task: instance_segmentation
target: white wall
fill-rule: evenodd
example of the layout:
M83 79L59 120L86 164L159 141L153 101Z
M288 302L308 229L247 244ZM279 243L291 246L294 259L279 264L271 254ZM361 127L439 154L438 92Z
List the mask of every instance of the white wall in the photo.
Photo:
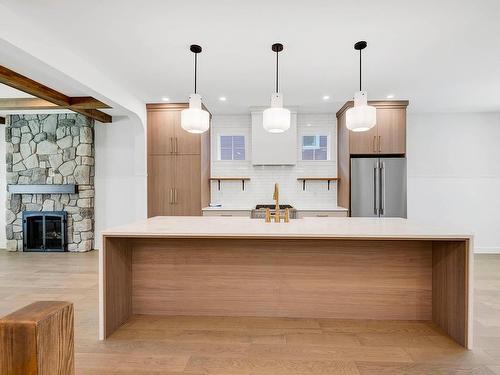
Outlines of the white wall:
M306 190L302 191L302 182L297 181L297 177L312 176L327 177L337 177L336 119L334 114L298 114L297 123L298 140L297 145L297 164L293 166L253 166L251 152L251 114L233 116L227 115L213 116L211 135L212 142L211 147L211 175L219 177L248 177L252 179L246 183L245 191L241 191L241 181L222 182L222 189L218 191L216 181L212 182L211 197L212 203L221 203L225 207L233 207L252 208L257 204L268 204L273 203L273 191L275 182L280 183L280 201L284 204L290 204L297 208L318 208L336 207L337 203L336 183L332 182L328 191L326 181L313 181L307 182ZM300 161L300 147L302 134L330 134L330 161ZM222 161L218 160L217 148L219 135L223 133L229 135L245 135L246 141L246 161Z
M475 234L475 250L479 252L500 252L500 113L458 113L454 114L409 114L408 119L407 148L408 164L408 218L436 225L457 228Z
M146 186L147 176L145 168L145 138L144 129L139 119L121 118L114 117L112 124L95 123L95 155L96 159L95 192L95 215L96 237L95 247L99 249L101 245L101 230L143 219L147 217L147 193Z

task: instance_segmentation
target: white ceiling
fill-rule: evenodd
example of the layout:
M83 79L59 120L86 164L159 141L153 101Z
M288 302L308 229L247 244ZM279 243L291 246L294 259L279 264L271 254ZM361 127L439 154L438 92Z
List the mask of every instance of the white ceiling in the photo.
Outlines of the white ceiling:
M191 43L198 43L205 49L199 59L199 90L212 113L245 113L249 106L267 105L274 83L274 55L270 49L271 43L279 41L286 45L281 57L281 90L285 96L285 105L298 105L302 111L333 112L358 89L358 56L352 48L356 40L368 40L368 46L364 55L364 87L371 99L383 99L389 94L394 94L396 99L410 99L412 112L473 111L500 111L498 88L500 81L500 0L451 1L357 0L346 1L262 0L243 1L229 0L193 0L187 1L145 0L28 0L18 1L0 0L2 4L30 23L51 33L54 37L146 102L159 102L164 95L174 102L185 101L192 90L193 58L188 49ZM226 102L219 102L220 95L228 98ZM325 102L323 95L328 95L332 98Z

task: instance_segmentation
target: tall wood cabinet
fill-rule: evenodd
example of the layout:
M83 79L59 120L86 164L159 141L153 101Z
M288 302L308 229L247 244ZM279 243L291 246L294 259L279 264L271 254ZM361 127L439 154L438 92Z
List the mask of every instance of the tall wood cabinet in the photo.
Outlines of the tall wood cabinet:
M362 132L355 132L349 131L346 127L346 111L354 105L353 101L348 101L337 113L338 155L338 176L340 179L338 183L338 205L350 209L350 160L351 156L389 156L393 155L404 156L406 153L406 112L409 101L370 101L369 105L375 106L377 110L377 122L375 126L368 131Z
M200 135L188 133L181 128L180 121L180 112L188 106L187 104L147 104L148 136L148 216L198 216L202 213L201 209L209 204L210 142L209 132Z

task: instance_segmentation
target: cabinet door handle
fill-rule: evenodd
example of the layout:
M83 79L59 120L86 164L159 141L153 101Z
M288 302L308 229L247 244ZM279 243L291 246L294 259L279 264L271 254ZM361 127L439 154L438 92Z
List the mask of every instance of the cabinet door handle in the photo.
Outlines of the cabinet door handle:
M378 178L379 164L378 160L375 164L373 172L374 174L373 188L374 194L373 198L374 210L374 215L377 216L378 216L379 212L377 202L377 192Z
M381 136L378 136L379 140L378 144L379 142L379 150L377 151L381 152Z
M171 187L169 190L169 204L173 204L173 190Z
M176 136L175 141L175 153L178 154L178 139Z
M170 153L172 154L174 152L173 143L173 139L174 138L170 137Z
M329 217L329 215L327 214L317 214L316 217Z
M384 215L385 207L385 185L386 187L385 178L385 162L381 162L380 165L380 187L379 191L380 195L379 201L380 209L380 213L382 217Z
M178 202L177 197L178 197L177 193L177 189L176 188L172 189L174 190L174 204L177 204Z
M373 152L376 152L376 136L374 136L373 139Z

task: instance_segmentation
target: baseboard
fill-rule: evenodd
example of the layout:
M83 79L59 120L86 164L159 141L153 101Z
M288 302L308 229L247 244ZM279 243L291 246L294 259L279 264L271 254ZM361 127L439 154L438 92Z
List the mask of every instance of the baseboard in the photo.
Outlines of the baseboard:
M474 249L474 253L479 254L500 254L500 247L479 247L481 248L476 248Z

